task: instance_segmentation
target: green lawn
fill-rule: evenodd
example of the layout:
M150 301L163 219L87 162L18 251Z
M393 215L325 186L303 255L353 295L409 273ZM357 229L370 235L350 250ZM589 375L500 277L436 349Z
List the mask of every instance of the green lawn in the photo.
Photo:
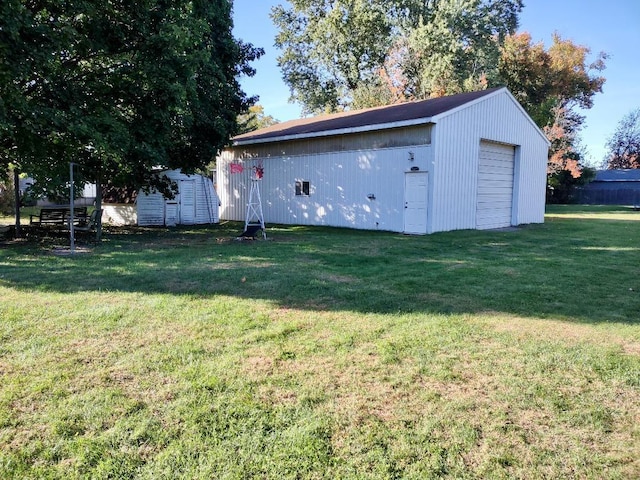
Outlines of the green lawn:
M101 245L82 242L77 256L64 255L65 235L0 244L0 478L252 478L269 479L292 478L640 478L640 212L619 208L569 206L550 208L545 223L506 231L462 231L421 236L322 228L270 227L268 241L236 242L241 225L231 223L203 228L110 230Z

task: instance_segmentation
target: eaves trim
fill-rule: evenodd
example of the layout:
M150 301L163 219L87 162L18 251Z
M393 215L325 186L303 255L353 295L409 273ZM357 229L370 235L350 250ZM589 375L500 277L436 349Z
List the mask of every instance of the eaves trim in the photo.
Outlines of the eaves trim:
M435 123L432 119L436 117L426 117L416 119L387 123L376 124L322 131L296 134L254 139L240 140L233 140L232 147L288 141L342 135L360 133L419 125L424 124Z

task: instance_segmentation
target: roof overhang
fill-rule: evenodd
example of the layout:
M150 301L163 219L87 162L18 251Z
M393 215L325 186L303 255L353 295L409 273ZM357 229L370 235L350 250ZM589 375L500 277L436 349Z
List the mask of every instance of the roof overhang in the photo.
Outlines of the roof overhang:
M436 124L443 118L499 95L505 95L525 117L537 133L549 147L550 143L544 133L535 123L506 87L497 87L488 90L458 94L452 96L380 107L313 118L290 121L233 138L230 148L287 141L299 140L368 132L386 130L418 125Z
M432 117L422 118L395 122L367 125L362 126L313 132L262 138L255 138L234 140L231 147L259 144L315 138L368 132L380 130L384 130L426 124L435 123Z

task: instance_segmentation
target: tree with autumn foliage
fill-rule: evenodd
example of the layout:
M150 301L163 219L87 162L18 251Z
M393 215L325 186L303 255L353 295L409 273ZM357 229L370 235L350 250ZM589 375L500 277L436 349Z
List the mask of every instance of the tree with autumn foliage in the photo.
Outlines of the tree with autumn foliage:
M275 43L284 51L278 60L285 80L292 92L292 99L301 103L306 113L328 112L384 105L506 85L551 141L548 169L552 186L566 177L565 172L575 179L581 175L583 154L580 147L579 134L585 118L578 110L592 108L594 96L601 91L605 80L599 73L605 68L606 55L600 52L593 61L589 61L590 49L555 34L548 49L541 43L534 43L528 33L516 33L522 0L443 0L436 2L409 0L322 0L311 2L307 0L290 0L287 8L278 5L272 12L272 18L279 31Z
M574 179L580 176L582 169L582 156L579 140L579 133L585 118L576 110L592 108L595 94L601 92L605 79L600 73L605 67L606 54L600 53L593 62L589 63L588 58L590 49L554 34L552 44L547 50L542 43L533 43L529 33L519 33L506 37L502 46L498 70L499 77L534 120L544 131L551 143L548 170L551 186L554 182L552 176L567 177L561 172L568 171Z

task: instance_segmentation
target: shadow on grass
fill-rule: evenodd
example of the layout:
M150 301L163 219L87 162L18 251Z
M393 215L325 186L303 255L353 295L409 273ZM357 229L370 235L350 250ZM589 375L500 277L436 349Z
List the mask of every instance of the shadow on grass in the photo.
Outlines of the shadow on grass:
M39 237L0 248L0 286L25 290L68 293L102 291L181 295L215 299L219 295L270 301L281 307L325 311L355 311L365 313L391 313L418 312L438 314L496 312L516 315L588 322L639 323L640 281L636 268L640 263L640 221L562 218L553 217L543 225L532 225L509 231L457 231L417 237L389 233L313 227L269 227L267 241L234 241L243 226L232 222L217 226L169 229L114 229L107 231L102 245L83 244L92 251L74 257L53 255L55 245L69 245L62 234Z

